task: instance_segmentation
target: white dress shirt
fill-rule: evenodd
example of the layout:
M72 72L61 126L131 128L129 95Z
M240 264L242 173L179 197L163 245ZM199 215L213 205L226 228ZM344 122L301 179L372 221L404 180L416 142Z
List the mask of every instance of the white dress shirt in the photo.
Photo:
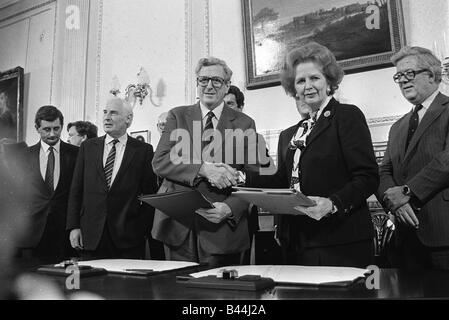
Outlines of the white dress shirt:
M47 144L41 140L41 146L39 154L39 158L40 170L43 180L45 181L45 178L48 160L49 151L50 145ZM58 140L58 141L53 147L54 151L53 149L55 160L55 164L53 177L54 181L54 189L55 191L60 177L60 140Z
M224 107L224 102L221 103L221 104L211 111L214 113L214 117L212 118L212 122L214 129L216 129ZM206 125L207 119L207 113L212 110L210 110L200 102L200 106L202 114L203 129Z
M126 133L116 140L120 141L115 145L116 149L116 153L111 180L111 186L117 174L123 159L125 149L128 138L127 134ZM113 145L112 141L116 138L111 137L110 135L106 135L104 148L103 159L103 168L106 164L107 158L111 149Z
M418 112L419 122L421 121L424 115L427 111L430 106L431 105L438 94L439 92L439 90L435 90L435 92L433 93L423 102L420 104L424 107L419 110ZM412 110L412 112L415 107L414 105Z

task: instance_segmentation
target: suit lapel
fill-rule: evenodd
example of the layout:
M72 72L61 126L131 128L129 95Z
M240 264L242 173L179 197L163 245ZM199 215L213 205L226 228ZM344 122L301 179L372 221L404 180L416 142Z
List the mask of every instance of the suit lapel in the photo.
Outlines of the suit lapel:
M135 146L134 139L129 136L128 137L122 161L116 176L113 181L111 186L111 190L113 188L115 184L119 181L124 174L126 170L131 163L134 155L136 151L135 150Z
M96 145L93 151L93 157L95 165L95 166L99 174L99 175L104 183L105 188L107 188L106 178L105 176L103 164L103 160L104 146L106 136L103 136L101 139L95 140L95 145Z
M227 129L232 129L234 128L232 122L233 122L235 118L235 114L233 114L230 108L224 105L223 110L218 123L217 126L216 130L221 134L222 140L218 145L216 145L217 149L216 152L219 152L222 148L223 150L223 146L226 146L226 141L229 137L230 136L232 137L233 135L231 131L230 132L229 130L227 135L225 131ZM223 160L225 157L225 155L223 155ZM233 144L228 144L231 145Z
M193 156L192 154L193 159L201 159L201 146L202 124L202 116L200 106L198 102L197 104L185 107L188 108L185 114L185 119L188 132L189 130L190 141L193 147L192 148ZM194 135L194 123L196 123L195 128L196 126L195 134L199 134L199 138ZM200 131L198 132L198 123Z
M40 184L41 186L41 190L46 190L48 189L42 176L40 169L40 153L41 145L39 141L37 144L30 147L30 168L31 168L35 178L36 182Z
M302 153L304 153L315 140L330 126L331 120L335 113L335 108L339 103L333 98L329 101L328 105L324 108L313 129L310 133L306 140L306 147Z
M66 145L61 139L60 144L60 150L59 154L60 160L60 174L57 186L56 185L55 193L58 189L62 184L65 178L66 173L66 169L68 165L69 158L67 152Z
M411 140L408 148L404 158L404 162L411 155L412 151L416 145L423 134L429 127L441 114L444 111L449 100L448 98L439 93L429 107L424 116L419 124L417 129ZM408 133L408 126L407 131Z
M296 150L288 148L291 140L294 136L298 130L299 122L298 123L298 124L292 128L291 132L285 135L290 138L284 141L284 145L282 147L285 153L285 167L287 171L287 175L289 183L290 183L292 172L294 159L294 155Z
M399 161L403 161L400 159L404 159L406 151L405 149L406 147L406 143L408 132L409 123L411 116L412 112L408 112L403 118L399 126L398 130L398 134L397 145L393 147L399 151Z

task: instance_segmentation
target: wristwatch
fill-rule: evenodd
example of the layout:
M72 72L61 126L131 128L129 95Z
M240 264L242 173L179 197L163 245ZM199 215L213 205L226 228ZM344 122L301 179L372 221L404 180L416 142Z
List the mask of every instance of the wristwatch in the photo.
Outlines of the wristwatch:
M410 189L407 185L405 185L402 187L402 191L403 195L411 197L412 193Z

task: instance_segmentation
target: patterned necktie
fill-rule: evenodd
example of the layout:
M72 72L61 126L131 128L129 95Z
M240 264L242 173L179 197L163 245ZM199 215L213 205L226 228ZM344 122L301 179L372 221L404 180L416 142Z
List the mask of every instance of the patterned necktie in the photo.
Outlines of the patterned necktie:
M214 129L212 120L214 117L215 116L213 112L211 111L210 111L206 114L207 118L206 123L203 132L205 132L208 130L212 130ZM213 136L211 135L209 135L207 140L202 140L202 150L204 150L204 148L212 142L213 138Z
M420 104L418 105L416 105L414 109L411 117L409 121L409 126L407 138L406 143L406 151L408 147L412 137L417 129L419 122L419 118L418 111L422 109L424 107Z
M46 170L45 177L45 183L50 191L54 192L54 173L55 163L54 148L50 145L49 150L49 151Z
M108 155L104 169L107 185L109 189L111 185L112 174L114 165L114 164L116 153L116 144L120 141L116 139L115 139L110 143L112 143L112 147Z
M295 150L293 157L293 162L292 173L290 183L290 188L300 190L299 181L300 183L299 174L299 159L300 153L305 149L305 144L306 134L308 134L311 129L313 124L308 116L307 118L306 118L301 121L298 130L302 127L302 131L299 137L297 137L298 133L296 135L297 139L293 139L290 144L289 149L291 150Z

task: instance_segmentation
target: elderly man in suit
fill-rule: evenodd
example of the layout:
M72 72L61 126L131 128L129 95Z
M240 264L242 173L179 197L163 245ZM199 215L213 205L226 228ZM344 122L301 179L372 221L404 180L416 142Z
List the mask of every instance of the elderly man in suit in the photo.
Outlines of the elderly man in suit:
M151 224L154 212L152 207L139 201L138 195L156 193L156 179L151 166L153 155L153 149L151 145L139 141L127 135L127 131L133 120L132 108L127 101L116 97L108 100L103 111L103 125L106 135L101 137L87 140L81 145L74 172L74 177L70 192L67 228L70 232L70 241L73 248L84 251L84 256L88 258L121 258L138 259L144 257L145 245L145 234Z
M20 245L25 256L53 261L57 261L76 254L71 249L65 228L68 197L77 155L78 148L63 142L60 138L64 120L62 113L56 107L48 105L39 108L35 116L35 127L40 137L40 142L28 148L27 154L24 159L27 185L26 189L29 201L30 227L28 231Z
M403 95L412 105L412 110L400 119L391 127L387 149L380 170L380 179L379 196L390 211L395 214L398 225L397 235L398 261L401 267L413 269L420 268L434 268L449 269L449 193L449 98L438 91L441 80L441 63L430 50L419 47L406 47L392 57L392 62L396 65L397 73L392 77L398 85Z
M239 263L241 253L249 248L249 235L246 215L248 204L232 195L230 187L238 183L238 170L249 168L248 156L242 162L236 161L236 157L248 151L248 143L240 153L226 145L226 130L255 133L255 123L249 116L225 106L223 99L228 91L232 72L224 61L213 57L200 59L196 68L198 94L200 101L193 105L177 107L169 111L166 125L154 156L153 165L156 174L164 178L159 193L183 190L197 189L215 205L214 209L201 209L177 220L157 210L152 233L154 238L164 242L167 259L172 260L194 261L208 264L213 267ZM176 147L179 137L193 143L193 147L176 151ZM217 134L211 141L209 133ZM210 155L214 160L207 161Z

